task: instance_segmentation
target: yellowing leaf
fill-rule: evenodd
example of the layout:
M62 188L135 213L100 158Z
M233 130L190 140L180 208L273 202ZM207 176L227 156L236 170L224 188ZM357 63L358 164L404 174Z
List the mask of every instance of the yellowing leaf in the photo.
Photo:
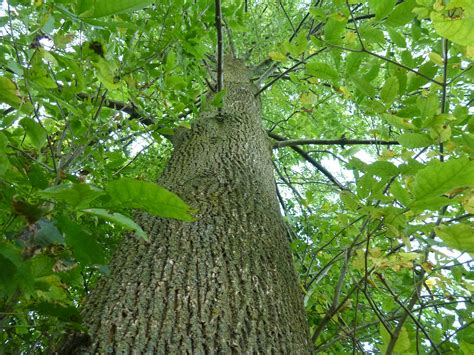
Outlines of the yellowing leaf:
M438 143L440 143L448 141L451 136L451 128L449 125L443 124L445 125L436 125L430 129L430 136L434 139L436 139Z
M344 97L346 97L347 98L351 96L351 94L348 88L344 86L340 86L338 89L338 91L342 93Z
M397 128L406 129L415 129L416 127L410 122L405 118L390 114L383 114L382 117L390 124Z
M458 44L466 46L474 46L474 2L471 0L451 0L443 13L437 12L435 11L431 12L431 19L436 32L440 35Z
M434 285L435 285L437 280L434 278L430 278L425 281L426 286L427 286L431 289L432 289Z
M474 214L474 190L473 193L470 195L466 196L463 200L462 204L465 210L470 213Z
M275 51L270 51L269 54L270 58L275 61L282 62L286 61L287 59L286 55L282 54L281 52Z
M301 95L300 100L301 104L305 106L309 106L315 104L317 101L317 96L314 94L310 92L311 93L305 93Z
M473 60L474 58L474 46L467 46L466 49L466 55L469 59Z
M92 63L96 69L96 76L105 87L110 90L117 90L120 86L120 81L115 79L113 65L102 58L100 56L97 60L92 62Z
M438 54L434 52L432 52L428 54L428 55L431 61L440 66L442 66L444 63L444 61L442 57Z

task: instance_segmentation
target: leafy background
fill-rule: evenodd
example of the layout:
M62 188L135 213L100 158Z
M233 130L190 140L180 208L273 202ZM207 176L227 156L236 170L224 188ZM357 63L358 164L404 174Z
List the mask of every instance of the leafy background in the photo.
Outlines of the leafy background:
M222 2L226 45L253 66L264 109L263 122L275 144L274 157L278 194L292 240L291 245L299 274L313 340L318 352L474 353L472 309L474 234L474 122L472 118L474 37L474 4L468 0L401 0L335 1L250 0ZM133 220L131 207L164 217L192 220L192 212L178 197L153 183L164 167L172 149L167 139L177 127L187 128L197 114L206 107L205 93L213 84L215 65L212 60L216 48L215 2L204 0L127 1L85 0L5 0L0 11L0 330L0 339L4 353L39 352L55 346L59 335L71 329L82 329L78 306L101 274L106 274L112 251L121 238L149 238Z

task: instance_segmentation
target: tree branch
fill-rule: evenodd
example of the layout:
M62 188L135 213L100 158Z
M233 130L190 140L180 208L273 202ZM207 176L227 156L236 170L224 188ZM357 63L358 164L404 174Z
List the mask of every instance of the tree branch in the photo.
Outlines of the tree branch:
M109 99L104 99L102 106L109 108L129 114L131 119L135 118L145 125L150 125L154 123L153 119L149 117L145 117L141 114L136 106L132 103L123 102ZM77 96L80 99L84 101L92 99L90 95L86 93L78 93Z
M323 174L341 190L346 190L346 189L331 173L318 162L314 159L306 152L300 148L296 146L290 147L301 156ZM283 137L271 132L268 132L268 135L272 138L279 141L284 141L287 140Z
M215 14L215 23L217 34L217 92L220 92L223 88L223 62L224 58L223 53L223 46L222 23L222 15L221 4L220 0L215 0L215 7L216 5Z
M331 140L323 139L292 139L276 142L274 143L273 148L275 149L283 147L290 147L302 145L339 145L342 147L346 145L397 145L401 144L397 141L388 141L373 139L374 140L350 139L342 138L340 139Z

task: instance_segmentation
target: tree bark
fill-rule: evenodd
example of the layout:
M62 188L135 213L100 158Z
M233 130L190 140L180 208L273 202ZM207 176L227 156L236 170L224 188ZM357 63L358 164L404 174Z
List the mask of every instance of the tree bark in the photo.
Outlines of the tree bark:
M112 259L110 275L101 279L84 306L83 315L89 331L90 343L84 350L94 353L151 353L164 354L187 353L277 353L302 354L311 352L308 327L304 311L301 292L290 254L287 235L278 204L271 160L271 145L261 124L261 104L254 96L258 89L250 82L249 73L241 61L226 59L224 86L227 92L220 113L215 107L203 112L189 130L182 130L174 136L174 152L159 183L177 194L197 210L195 223L157 218L143 213L138 215L138 220L150 237L150 243L131 237L126 238Z

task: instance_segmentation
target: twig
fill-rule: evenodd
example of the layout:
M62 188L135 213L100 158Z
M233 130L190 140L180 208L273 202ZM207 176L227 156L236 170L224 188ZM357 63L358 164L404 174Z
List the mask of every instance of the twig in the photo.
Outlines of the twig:
M295 32L295 28L291 20L282 3L281 0L278 0L278 2L285 16L290 24L291 28L292 28L293 32Z
M451 334L447 336L444 340L437 344L438 347L445 343L447 341L453 336L464 329L468 327L472 324L474 323L474 321L469 321L471 322L467 322L463 325L457 329ZM434 351L430 352L433 353Z
M395 61L391 59L365 49L355 49L327 43L327 46L351 52L361 53L365 53L390 63L401 68L413 73L425 79L442 87L444 84L416 70ZM320 41L325 42L323 39L318 38Z
M300 148L296 146L291 147L291 148L311 164L315 167L340 189L341 190L346 190L346 189L331 173L318 162L310 156L310 155ZM275 139L279 141L283 141L287 139L271 132L267 132L270 137Z
M414 315L412 314L411 309L417 301L418 297L418 293L416 291L415 293L410 301L408 306L405 306L399 298L392 290L386 281L382 274L376 273L379 279L393 298L404 310L406 312L405 317L409 316L417 326L423 333L432 346L434 351L438 354L442 354L439 350L437 345L436 345L422 325ZM398 335L394 333L387 349L387 354L391 354L395 345ZM405 321L399 321L396 331L398 330L401 331L401 327Z
M274 83L299 66L305 63L309 59L319 54L323 51L327 49L327 47L324 47L319 50L305 58L305 59L300 61L296 63L292 66L284 71L279 75L271 81L265 85L255 93L255 96L258 96L261 92L265 91L268 87L272 86Z
M153 141L147 145L142 148L129 162L119 169L113 173L113 177L117 175L129 166L146 150L155 142Z
M354 17L348 0L346 0L346 4L350 14L352 20L354 24L355 29L358 39L359 42L361 46L362 51L363 50L365 50L365 47L360 34L357 23L356 22L354 19Z

